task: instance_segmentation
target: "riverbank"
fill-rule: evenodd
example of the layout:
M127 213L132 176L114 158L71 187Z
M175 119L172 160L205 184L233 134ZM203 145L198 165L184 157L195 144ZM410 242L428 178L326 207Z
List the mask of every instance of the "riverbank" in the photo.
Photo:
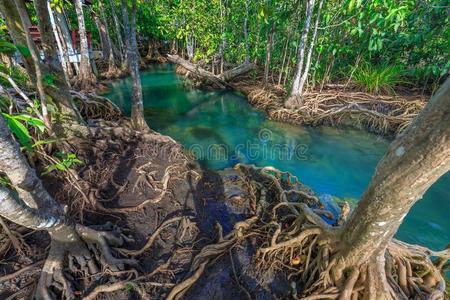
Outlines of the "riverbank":
M392 137L403 131L424 107L427 101L427 97L420 95L387 95L378 95L361 92L354 88L347 88L337 85L324 86L320 91L309 91L303 97L303 103L301 107L293 109L284 108L284 102L289 95L287 91L281 86L273 84L263 85L263 75L259 69L252 73L240 75L229 82L229 86L246 95L248 102L254 107L265 112L271 120L300 125L312 125L349 126L360 129L364 129L374 133ZM210 83L183 68L182 66L177 66L177 73L187 77L194 81L196 87L211 88Z

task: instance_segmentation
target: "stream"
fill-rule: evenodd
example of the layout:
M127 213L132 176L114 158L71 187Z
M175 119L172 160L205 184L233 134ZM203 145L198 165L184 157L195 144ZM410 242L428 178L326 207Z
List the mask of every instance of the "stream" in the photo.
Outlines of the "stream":
M367 186L378 162L386 151L390 141L382 137L359 130L327 127L309 127L286 124L268 120L264 113L252 108L247 102L244 96L232 91L214 92L186 89L183 85L183 79L175 74L174 66L168 65L151 65L149 69L141 73L146 120L151 128L180 142L190 151L194 153L203 165L215 170L231 167L240 162L260 166L272 166L295 175L319 195L329 195L349 201L355 205ZM447 173L427 191L422 200L415 205L405 219L396 237L410 243L420 244L438 250L443 249L450 241L450 173ZM109 91L106 95L124 111L126 115L130 115L131 80L127 78L109 83ZM391 200L395 202L395 194Z

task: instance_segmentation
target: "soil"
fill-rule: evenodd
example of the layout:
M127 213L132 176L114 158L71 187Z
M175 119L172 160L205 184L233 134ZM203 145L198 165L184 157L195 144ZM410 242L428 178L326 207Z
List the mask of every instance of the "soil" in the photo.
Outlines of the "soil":
M194 255L205 245L212 243L217 239L217 222L222 226L224 235L232 230L234 224L253 215L255 211L255 203L251 203L251 198L238 170L229 169L219 172L204 169L184 152L182 146L166 137L155 134L142 137L139 133L120 137L94 137L90 140L78 141L71 145L76 151L77 157L85 163L76 172L78 186L84 193L68 182L65 174L54 172L42 177L45 186L56 199L68 207L68 214L81 223L88 226L103 225L108 222L119 228L129 239L124 247L128 250L141 249L150 237L163 222L177 216L191 217L191 225L185 233L186 224L176 222L162 231L154 244L141 255L137 256L139 263L134 277L123 276L116 280L148 275L170 259L168 267L141 282L139 291L132 288L101 295L98 299L134 299L143 293L152 299L164 299L170 291L172 286L182 280L188 272ZM246 290L260 299L271 299L276 295L282 295L289 291L287 280L281 275L260 279L251 262L255 250L252 244L246 242L241 247L230 250L231 254L219 258L185 296L186 299L233 299L245 297L240 286L245 285ZM18 271L17 276L12 275L0 276L0 299L30 299L40 276L40 270L46 257L50 239L46 232L33 232L10 223L9 227L18 236L23 236L20 253L11 246L3 252L1 270L4 275ZM43 170L38 160L36 169ZM154 286L155 282L166 286ZM229 261L233 258L233 268ZM3 241L9 240L3 235Z

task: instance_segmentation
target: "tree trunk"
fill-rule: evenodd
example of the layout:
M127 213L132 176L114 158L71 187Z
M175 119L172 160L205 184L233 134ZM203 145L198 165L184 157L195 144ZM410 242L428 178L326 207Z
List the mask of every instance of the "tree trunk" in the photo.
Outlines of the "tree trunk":
M375 260L381 264L384 258L385 249L396 233L404 218L415 203L420 200L431 185L440 177L450 170L450 79L447 79L441 88L431 99L428 104L403 134L394 141L384 157L378 165L375 174L356 209L343 229L343 235L340 241L337 263L331 271L337 281L348 271L353 270L369 260ZM376 296L381 297L386 288L381 287Z
M80 0L75 0L75 8L79 27L78 31L80 43L80 72L79 77L80 85L82 90L92 90L97 81L95 76L93 73L91 64L86 30L82 1Z
M299 85L299 91L300 95L303 94L304 87L308 77L311 64L312 52L313 54L314 46L316 41L317 33L319 25L322 6L323 6L323 0L320 0L319 6L318 7L315 25L312 37L310 43L309 47L306 61L302 77L301 77Z
M12 184L16 189L20 196L26 203L29 207L51 213L62 211L61 207L55 203L52 197L48 194L34 170L30 168L24 156L21 152L18 144L12 137L4 119L1 115L0 117L0 172L7 174Z
M243 64L238 66L232 69L226 71L217 76L219 78L227 82L239 76L249 72L254 69L255 69L255 65L251 63L245 63Z
M266 44L266 55L264 73L264 84L266 85L268 84L268 80L270 68L271 56L271 51L273 43L274 32L275 28L275 22L273 22L271 26L271 28L269 32L268 32Z
M126 32L130 33L129 38L129 42L127 47L128 53L129 68L131 73L132 81L132 101L131 116L132 126L137 130L144 130L149 128L144 118L143 96L139 70L139 54L137 46L136 29L136 0L132 0L131 22L129 22L127 2L122 0L122 5L124 16L124 24Z
M48 12L47 14L49 21L43 22L44 21L39 22L45 24L45 26L50 26L52 31L53 31L54 41L57 45L60 64L62 68L65 79L68 85L70 86L70 78L69 71L70 65L68 57L63 47L63 42L60 37L56 23L55 16L52 9L49 1L47 1L47 8ZM43 8L43 3L39 3L39 5ZM48 30L48 28L45 29ZM36 2L35 5L36 7Z
M11 0L0 0L0 9L1 11L11 37L13 41L16 45L27 45L26 32L28 27L24 26L19 15L18 11L16 7L15 1ZM21 55L23 62L28 74L34 79L35 75L34 64L33 60L31 56L25 56ZM29 18L26 23L30 23Z
M46 97L44 89L43 80L43 74L41 66L40 56L32 38L27 25L29 20L29 16L24 3L23 0L16 0L15 2L18 13L23 26L25 29L26 44L31 54L33 62L36 79L36 85L39 97L41 101L41 105L43 120L47 128L51 131L52 127L49 116L47 106Z
M249 38L248 27L249 9L249 0L245 0L245 6L246 12L244 20L244 24L243 26L244 31L245 49L246 50L245 63L249 63L250 61L250 55Z
M101 0L98 1L100 11L101 21L104 25L105 28L106 42L108 45L109 50L108 57L108 74L116 74L118 73L118 69L116 65L116 59L114 53L114 44L113 44L108 26L107 19L105 15L105 10L103 4Z
M20 151L19 147L12 137L2 116L0 116L0 170L5 173L18 193L13 193L5 185L0 185L0 216L25 227L37 230L45 230L50 234L51 238L50 250L42 270L36 289L35 299L54 299L53 295L50 291L55 286L62 287L63 299L76 299L67 279L63 274L64 262L68 260L67 253L80 266L79 271L83 268L83 272L93 276L99 274L99 266L103 268L105 264L116 267L120 264L127 264L136 266L136 261L131 259L117 259L113 257L108 243L117 247L121 246L123 242L122 238L107 232L100 232L72 222L66 218L59 204L44 189L41 181L36 176L35 172L29 168L25 158ZM93 260L94 255L90 253L85 243L98 244L105 262L98 260ZM24 198L31 201L25 203Z
M290 107L298 105L298 99L301 95L300 86L300 82L303 71L305 48L307 42L310 25L315 2L315 0L306 0L306 17L304 26L298 51L297 59L298 59L296 72L294 78L290 96L285 102L285 106Z
M52 90L52 99L58 106L58 107L63 114L70 117L74 121L79 124L84 124L84 123L75 105L72 97L70 93L70 88L65 78L61 61L62 57L58 57L55 38L52 24L50 24L50 13L47 0L35 0L34 2L40 30L41 34L41 40L45 58L47 70L54 75L54 86L47 87L46 92L50 89ZM65 124L61 124L63 128Z
M119 20L116 13L115 6L112 0L109 0L109 4L111 8L111 13L112 13L115 31L115 33L118 45L119 50L121 54L121 58L122 66L126 65L127 61L126 52L124 42L122 36L122 32L120 26Z

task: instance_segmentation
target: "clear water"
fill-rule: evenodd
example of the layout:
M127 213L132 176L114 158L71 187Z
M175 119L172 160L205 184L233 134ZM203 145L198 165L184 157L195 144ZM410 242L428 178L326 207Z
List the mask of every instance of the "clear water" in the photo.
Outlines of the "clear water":
M378 161L381 159L389 144L386 139L358 130L323 127L314 128L289 125L268 120L264 114L250 107L243 96L233 92L210 92L186 89L170 65L153 65L151 69L141 74L146 119L151 128L172 137L196 154L202 163L212 169L220 169L231 167L240 162L264 166L270 165L298 176L300 180L315 190L319 194L327 194L356 201L362 194L371 178ZM436 183L413 208L406 218L398 233L398 238L408 242L421 244L436 249L441 249L450 242L450 172ZM130 111L131 84L129 79L115 81L110 84L110 92L106 95L122 108L127 115ZM394 194L391 201L395 201Z

